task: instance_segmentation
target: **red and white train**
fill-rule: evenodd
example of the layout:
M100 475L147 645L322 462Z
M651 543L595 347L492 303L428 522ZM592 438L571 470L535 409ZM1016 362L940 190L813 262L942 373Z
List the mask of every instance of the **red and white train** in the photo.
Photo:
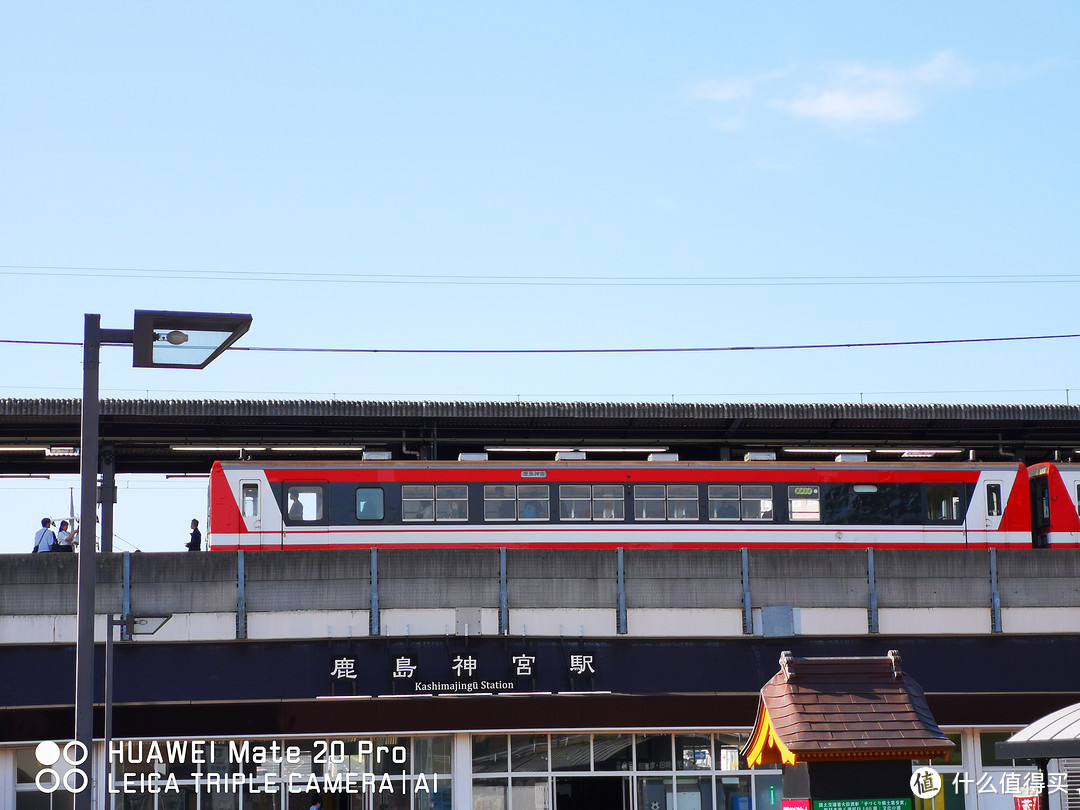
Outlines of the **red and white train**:
M458 547L557 548L811 548L964 549L1080 546L1080 518L1077 513L1080 467L966 462L877 463L864 461L815 463L678 461L671 456L649 461L603 462L579 459L540 462L470 461L255 462L219 461L212 466L209 493L209 540L213 550Z

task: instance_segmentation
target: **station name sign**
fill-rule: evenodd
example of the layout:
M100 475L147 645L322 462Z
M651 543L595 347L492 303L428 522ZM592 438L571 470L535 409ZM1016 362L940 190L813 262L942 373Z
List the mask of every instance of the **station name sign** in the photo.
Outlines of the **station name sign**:
M533 691L538 688L538 680L572 690L576 683L586 678L589 682L577 684L590 690L592 680L597 674L598 656L591 652L567 652L559 656L525 652L487 652L466 652L436 657L410 653L392 656L387 673L395 694L458 694ZM339 684L357 680L369 664L357 656L333 656L329 670L330 679Z

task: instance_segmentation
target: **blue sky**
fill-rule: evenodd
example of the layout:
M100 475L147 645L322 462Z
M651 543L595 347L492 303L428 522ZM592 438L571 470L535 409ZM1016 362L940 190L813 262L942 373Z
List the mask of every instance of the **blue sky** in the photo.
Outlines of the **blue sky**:
M391 349L661 348L938 340L1078 333L1073 292L1078 282L1077 39L1080 8L1072 3L683 3L669 9L646 3L261 4L8 3L0 8L0 277L6 295L0 339L80 341L84 312L99 312L107 328L128 328L135 308L250 312L255 320L244 346ZM805 351L628 355L291 354L230 352L205 371L132 370L127 349L105 348L102 358L103 396L694 401L1077 402L1076 339L1037 342ZM0 343L0 397L79 396L80 349ZM67 481L0 488L0 501L20 530L68 503ZM138 513L169 526L165 548L205 504L197 486L183 496L161 481ZM145 537L141 522L123 530Z

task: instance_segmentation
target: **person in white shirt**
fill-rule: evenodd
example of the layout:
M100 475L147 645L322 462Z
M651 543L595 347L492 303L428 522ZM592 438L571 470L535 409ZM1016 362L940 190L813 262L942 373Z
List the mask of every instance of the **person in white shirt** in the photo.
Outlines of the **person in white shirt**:
M53 550L54 543L56 542L56 536L51 527L52 523L51 519L46 517L42 519L41 524L42 528L35 533L33 553L44 552L49 552Z
M54 551L69 552L74 552L78 542L78 528L73 532L69 531L69 522L63 519L60 524L56 543L53 549Z

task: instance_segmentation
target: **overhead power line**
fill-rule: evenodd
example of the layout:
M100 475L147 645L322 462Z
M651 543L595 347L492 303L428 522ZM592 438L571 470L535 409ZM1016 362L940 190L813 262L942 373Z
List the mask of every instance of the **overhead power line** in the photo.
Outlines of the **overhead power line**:
M621 354L731 352L902 347L929 346L1053 340L1079 338L1080 334L1047 335L898 341L788 344L749 346L618 348L477 349L417 348L406 349L396 348L383 349L371 348L261 347L232 346L226 351L344 354L433 354L442 355L497 354ZM0 339L0 344L18 345L81 346L80 342Z
M685 276L635 276L468 274L420 274L253 270L204 270L74 266L0 265L0 275L21 275L94 278L209 280L224 281L233 280L296 283L399 285L518 286L685 287L796 287L819 286L908 286L1034 284L1065 284L1080 283L1080 273L938 274L891 276L867 274L859 275Z
M825 344L789 344L750 346L644 348L573 348L551 349L361 349L339 348L233 347L229 350L261 352L363 353L426 354L608 354L727 352L825 349L892 347L983 343L1017 341L1048 340L1080 337L1080 334L1051 335L911 341L859 342Z

